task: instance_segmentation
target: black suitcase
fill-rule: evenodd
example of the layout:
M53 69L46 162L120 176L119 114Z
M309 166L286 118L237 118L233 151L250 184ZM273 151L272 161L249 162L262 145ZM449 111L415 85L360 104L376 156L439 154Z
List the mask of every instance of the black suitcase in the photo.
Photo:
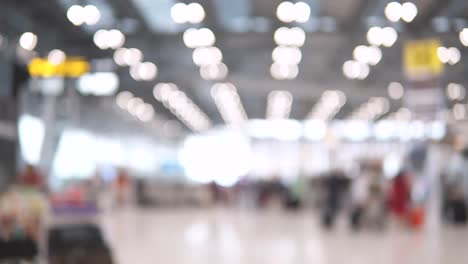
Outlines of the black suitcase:
M363 210L361 207L357 207L353 209L350 215L350 223L351 227L355 230L359 229L362 225L363 215Z
M111 253L103 238L100 230L98 226L87 224L82 225L76 225L54 228L49 231L48 247L49 251L49 259L51 264L112 264Z
M467 207L465 201L461 200L456 200L458 201L452 201L451 204L452 210L451 215L452 213L452 219L455 224L465 224L467 221Z

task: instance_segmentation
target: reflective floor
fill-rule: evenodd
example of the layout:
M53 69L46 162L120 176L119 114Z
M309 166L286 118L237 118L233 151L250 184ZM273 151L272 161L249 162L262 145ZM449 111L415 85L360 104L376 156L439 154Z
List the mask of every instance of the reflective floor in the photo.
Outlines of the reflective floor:
M335 263L339 264L394 263L464 263L468 257L468 228L444 227L432 224L418 233L393 224L384 231L364 231L357 233L348 230L344 220L332 231L326 231L321 229L316 216L306 212L294 214L273 211L263 212L238 211L221 209L203 210L193 210L179 209L146 211L130 209L107 212L101 221L115 257L116 263L152 263L196 264L241 263L246 264L269 263Z

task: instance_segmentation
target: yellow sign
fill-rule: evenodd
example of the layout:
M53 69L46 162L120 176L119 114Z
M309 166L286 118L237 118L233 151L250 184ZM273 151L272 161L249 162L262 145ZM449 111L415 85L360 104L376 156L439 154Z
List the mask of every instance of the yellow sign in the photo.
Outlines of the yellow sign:
M439 40L435 39L429 39L423 40L411 41L407 43L404 48L404 66L405 72L410 78L414 78L432 76L436 76L440 75L443 71L444 67L438 56L437 51L441 44Z
M52 77L57 76L64 77L77 78L89 72L90 68L89 63L85 59L78 57L70 57L72 58L67 58L64 62L56 65L51 63L46 59L40 58L35 58L30 62L28 67L30 75L34 77Z

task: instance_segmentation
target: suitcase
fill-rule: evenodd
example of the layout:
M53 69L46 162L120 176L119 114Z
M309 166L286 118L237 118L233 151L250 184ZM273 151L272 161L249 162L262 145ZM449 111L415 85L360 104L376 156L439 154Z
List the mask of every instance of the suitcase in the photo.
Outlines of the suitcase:
M98 226L89 224L85 224L81 225L76 225L54 228L49 231L48 250L49 248L49 259L51 264L113 264L112 260L111 253L104 240Z
M465 201L461 200L457 200L459 201L452 201L451 203L451 207L452 221L456 224L465 224L467 221L467 209Z
M359 229L362 225L363 215L363 210L361 207L357 207L353 209L350 215L350 223L351 227L355 230Z

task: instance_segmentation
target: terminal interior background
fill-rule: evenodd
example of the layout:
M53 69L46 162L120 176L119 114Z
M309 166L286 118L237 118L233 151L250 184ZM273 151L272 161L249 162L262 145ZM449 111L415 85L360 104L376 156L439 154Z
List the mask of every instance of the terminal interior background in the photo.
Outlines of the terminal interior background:
M40 191L44 206L36 239L40 263L91 263L95 262L72 262L82 256L54 259L55 249L46 242L50 228L90 224L101 231L113 263L274 263L462 263L467 256L466 202L468 198L468 180L466 66L468 39L468 2L461 0L306 0L286 2L275 0L92 0L2 0L0 10L0 186L5 197L0 207L0 218L18 210L8 198L9 190L17 186L23 174L41 175ZM406 189L404 216L391 201L396 189L403 185ZM96 209L92 214L83 209L83 203ZM362 188L359 179L370 176ZM0 246L0 260L7 247ZM364 207L359 199L366 194ZM406 180L399 185L402 174Z

